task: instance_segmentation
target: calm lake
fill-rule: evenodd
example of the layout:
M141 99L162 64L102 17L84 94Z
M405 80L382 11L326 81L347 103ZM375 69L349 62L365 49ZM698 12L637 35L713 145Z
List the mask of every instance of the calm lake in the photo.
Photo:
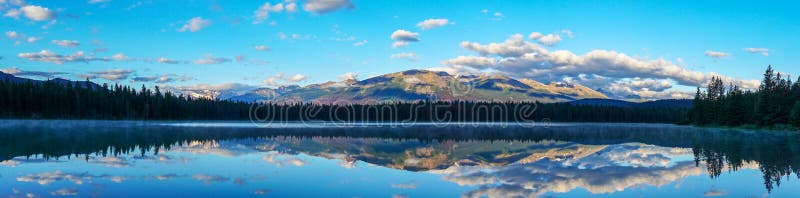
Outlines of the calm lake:
M629 124L555 124L519 126L502 124L394 125L367 123L362 124L278 123L255 125L251 123L183 123L72 121L28 121L4 120L0 123L0 197L46 197L57 196L102 197L138 197L159 196L182 197L258 196L275 197L488 197L693 197L712 196L735 197L800 197L800 185L797 174L800 166L800 137L790 132L739 131L666 125Z

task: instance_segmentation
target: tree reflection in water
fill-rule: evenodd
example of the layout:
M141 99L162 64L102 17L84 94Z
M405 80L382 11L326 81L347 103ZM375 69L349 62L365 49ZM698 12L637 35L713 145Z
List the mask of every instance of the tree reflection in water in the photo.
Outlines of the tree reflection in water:
M513 167L523 165L530 171L545 162L561 161L573 163L569 159L588 156L611 145L622 147L628 143L637 143L647 146L690 149L694 157L694 167L706 166L709 177L717 178L725 171L736 171L743 167L755 164L763 175L765 188L769 191L780 185L782 177L797 175L800 164L800 148L798 136L788 132L742 131L710 129L665 125L581 124L557 125L546 127L498 127L494 126L446 127L417 126L403 127L380 127L252 128L218 126L214 127L190 127L170 126L132 122L96 122L92 123L52 122L48 124L31 124L35 121L18 121L0 126L0 161L6 161L20 156L46 159L71 158L82 158L89 161L90 155L111 156L133 153L143 155L185 146L192 142L242 141L258 143L272 142L278 145L253 147L258 151L302 152L309 155L325 157L346 152L348 161L356 160L391 168L415 171L446 171L456 165L463 167L473 165L496 167L496 173L501 174L557 179L545 174L522 175ZM448 178L454 180L480 176L480 171ZM515 190L519 186L493 186ZM673 168L690 168L682 164L675 164ZM589 172L575 172L570 174L593 175ZM545 185L532 181L526 185ZM511 144L488 146L498 142Z

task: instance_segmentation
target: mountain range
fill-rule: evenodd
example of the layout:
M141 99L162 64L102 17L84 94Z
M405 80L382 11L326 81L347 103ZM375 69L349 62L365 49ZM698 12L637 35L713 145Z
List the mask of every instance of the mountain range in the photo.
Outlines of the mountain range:
M649 106L691 107L691 100L662 100L642 102L633 102L611 99L600 90L595 90L581 85L562 82L553 82L546 84L529 79L516 79L500 75L454 75L444 72L421 70L409 70L377 76L362 80L356 80L350 79L336 82L332 81L319 84L312 84L304 86L292 85L274 88L226 89L205 89L201 88L173 90L194 97L200 97L224 100L251 102L261 102L268 101L280 103L305 102L324 104L363 104L387 102L409 102L423 100L451 101L455 100L474 101L537 101L546 103L559 102L565 102L576 105L634 107ZM29 81L33 83L42 83L46 81L23 78L0 72L0 80L19 83ZM83 87L100 88L98 84L87 81L72 81L60 78L46 80L60 84L77 83Z
M377 76L362 80L346 80L337 82L331 81L319 84L312 84L304 86L291 85L274 88L261 88L250 91L238 91L180 90L189 95L220 99L240 101L270 101L282 103L291 102L309 102L327 104L375 103L397 101L409 102L429 99L443 101L463 100L474 101L519 101L564 102L590 98L609 98L605 94L581 85L562 82L556 82L545 84L529 79L516 79L501 75L452 75L446 72L442 72L423 70L408 70Z

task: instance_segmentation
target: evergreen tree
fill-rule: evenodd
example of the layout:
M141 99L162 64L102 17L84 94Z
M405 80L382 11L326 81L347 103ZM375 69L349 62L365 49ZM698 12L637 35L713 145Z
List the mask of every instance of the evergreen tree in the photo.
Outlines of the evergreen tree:
M773 108L771 108L771 104L773 103L772 99L774 91L776 85L775 78L771 64L764 73L764 77L759 88L758 93L759 98L758 99L756 111L756 119L758 119L758 125L772 125L773 115Z
M800 101L796 101L791 111L790 116L790 124L795 128L800 128Z

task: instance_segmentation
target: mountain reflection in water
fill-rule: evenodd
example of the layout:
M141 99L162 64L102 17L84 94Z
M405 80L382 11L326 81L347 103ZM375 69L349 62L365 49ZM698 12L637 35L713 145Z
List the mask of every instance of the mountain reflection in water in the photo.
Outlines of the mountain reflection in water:
M195 127L134 122L46 121L10 121L0 125L0 183L13 189L0 189L0 195L23 196L27 193L43 195L74 195L89 196L88 192L119 196L136 196L113 190L110 186L125 186L128 190L147 189L153 181L174 181L161 186L174 186L178 195L191 185L210 186L233 194L287 196L304 194L310 196L382 196L389 191L398 196L445 196L458 195L466 197L530 197L554 195L577 196L589 194L612 193L622 196L640 196L644 194L667 196L660 188L680 188L682 183L694 181L686 178L703 178L704 189L694 189L706 196L733 195L761 196L760 192L775 196L790 196L791 190L772 192L789 178L797 176L800 152L797 135L787 132L736 131L663 125L607 124L566 124L547 127L447 126L443 127L423 126L316 127L266 128L228 127L224 124ZM749 181L756 179L764 182L756 186L749 185L746 192L730 192L738 189L721 189L713 184L727 179ZM294 188L315 188L318 192L281 192L293 188L292 182L303 186ZM639 194L624 194L641 188L654 188ZM384 185L380 184L384 179L406 180ZM327 179L341 179L328 184L316 183ZM758 171L759 175L740 173L746 170ZM210 185L216 183L232 184L237 187ZM689 186L671 192L691 191ZM347 172L368 167L366 172ZM173 173L176 166L182 167L181 173ZM349 178L373 182L353 182ZM250 165L256 162L269 167ZM296 176L283 178L282 174Z

